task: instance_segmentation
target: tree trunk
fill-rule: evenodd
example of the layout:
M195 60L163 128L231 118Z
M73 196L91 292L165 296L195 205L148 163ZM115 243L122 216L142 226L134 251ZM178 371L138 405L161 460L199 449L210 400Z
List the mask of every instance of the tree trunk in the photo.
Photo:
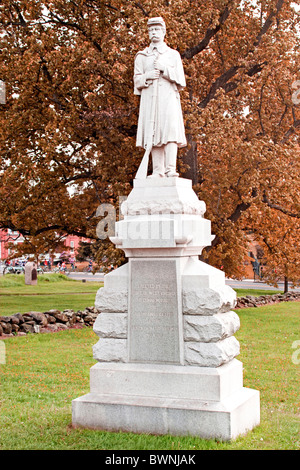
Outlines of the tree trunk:
M192 180L192 185L194 185L198 183L198 176L197 153L197 143L193 140L192 136L188 134L187 136L187 140L189 148L187 152L185 152L182 159L184 164L188 167L183 176L185 178Z
M284 278L284 293L288 293L289 287L288 282L288 278L286 275Z

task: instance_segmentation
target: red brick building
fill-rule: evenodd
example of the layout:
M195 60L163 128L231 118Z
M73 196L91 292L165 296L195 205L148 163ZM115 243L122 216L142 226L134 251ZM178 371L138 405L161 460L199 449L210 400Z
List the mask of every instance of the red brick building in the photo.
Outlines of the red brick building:
M22 235L9 229L7 230L0 229L0 260L4 261L13 254L13 248L8 248L8 244L14 243L14 245L18 245L19 243L23 243L24 239ZM64 246L68 249L66 250L70 255L72 257L76 257L76 253L79 246L80 241L88 241L81 237L69 235L64 238ZM47 255L47 253L44 254Z
M0 260L4 260L6 259L13 253L13 249L6 246L10 243L14 243L14 245L16 245L20 243L23 243L24 239L19 233L11 230L10 229L6 230L0 229Z

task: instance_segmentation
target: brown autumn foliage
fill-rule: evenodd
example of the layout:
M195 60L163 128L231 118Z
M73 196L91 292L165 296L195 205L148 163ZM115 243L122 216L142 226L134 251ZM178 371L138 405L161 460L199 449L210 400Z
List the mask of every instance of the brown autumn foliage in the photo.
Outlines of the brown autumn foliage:
M259 242L267 259L272 280L275 271L295 281L300 280L299 230L300 205L299 188L300 153L299 148L300 108L295 82L299 79L299 10L294 2L286 0L201 0L190 1L144 0L139 1L107 0L2 0L0 8L0 78L6 83L7 101L0 109L0 227L20 231L27 240L28 250L41 251L59 243L61 235L69 233L94 239L98 260L106 254L109 264L120 264L123 256L108 240L98 241L95 228L100 219L95 214L100 203L118 204L118 197L129 194L142 154L135 147L135 140L139 98L133 95L133 63L135 53L148 44L147 19L152 16L163 16L167 25L166 42L181 53L188 85L181 95L189 147L181 151L179 165L181 176L191 178L196 192L207 204L206 217L212 220L215 239L212 246L202 256L217 267L223 266L229 276L242 276L249 234Z

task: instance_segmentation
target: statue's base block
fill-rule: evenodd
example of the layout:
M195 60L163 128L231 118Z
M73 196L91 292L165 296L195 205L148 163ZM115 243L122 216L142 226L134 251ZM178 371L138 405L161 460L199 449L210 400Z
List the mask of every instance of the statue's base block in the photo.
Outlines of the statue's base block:
M223 440L231 440L254 428L260 421L259 391L244 388L242 384L242 364L235 359L229 363L217 368L169 365L129 364L97 364L91 368L90 393L72 401L73 426L102 430L153 434L192 435L207 439L212 438Z

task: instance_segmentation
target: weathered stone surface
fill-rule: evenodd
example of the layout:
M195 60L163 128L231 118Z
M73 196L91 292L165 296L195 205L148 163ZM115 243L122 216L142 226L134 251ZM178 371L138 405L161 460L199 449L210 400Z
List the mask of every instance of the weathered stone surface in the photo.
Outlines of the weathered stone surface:
M57 309L52 309L45 311L44 314L54 315L56 313L61 313L61 311Z
M240 321L238 316L235 312L229 311L231 312L216 314L211 316L193 315L184 315L184 341L215 342L231 336L240 328Z
M162 363L179 364L183 362L183 347L181 297L178 270L178 264L176 259L168 259L152 258L148 259L130 259L131 272L128 329L129 327L129 360L133 362Z
M53 332L58 331L58 328L57 323L52 323L54 324L48 324L47 326L47 330L46 328L40 331L42 332L46 332L48 330Z
M60 310L54 309L43 312L30 311L23 314L18 313L8 316L0 316L0 336L12 334L3 332L2 322L5 323L5 331L10 331L11 326L12 331L18 335L24 335L28 332L39 333L43 333L51 331L56 331L74 326L92 326L100 312L93 306L91 307L87 307L82 311L78 310L77 312L71 309L67 309L62 312ZM22 324L26 325L23 329Z
M11 321L11 316L0 316L0 321L6 323L10 323Z
M12 315L10 321L12 324L19 325L20 321L20 319L14 315Z
M3 333L5 334L9 334L12 333L12 325L10 323L2 321L1 324Z
M70 325L74 325L77 321L77 317L76 313L73 312L73 313L70 319L69 320Z
M25 285L36 285L37 283L37 267L36 263L32 262L27 262L25 266Z
M248 295L247 296L238 298L236 308L259 307L259 306L271 304L281 302L296 301L300 301L300 292L290 292L283 294L263 295L256 297Z
M24 323L25 322L27 322L32 320L31 312L27 312L23 314Z
M20 326L20 330L26 333L30 333L28 332L34 333L34 325L26 323L24 323Z
M127 339L102 338L93 346L93 357L97 360L101 362L127 362L128 358L127 357Z
M94 324L94 331L99 337L104 338L114 338L123 339L127 338L127 327L128 329L127 320L127 313L102 313L98 315L98 316Z
M68 321L68 316L64 313L58 312L60 313L58 313L54 311L52 315L61 323L67 323Z
M48 313L45 313L46 319L47 317L48 325L49 323L52 324L56 323L56 318Z
M31 315L34 320L39 324L43 326L46 326L48 323L47 319L44 313L40 312L31 312Z
M238 355L240 351L239 347L239 343L234 336L214 343L194 342L184 342L185 354L185 363L188 365L193 365L205 367L217 367L230 361Z
M16 319L17 319L19 323L18 324L24 323L24 319L22 314L21 313L17 313L11 316Z
M104 287L99 289L97 293L95 303L95 307L102 312L119 312L123 313L128 311L128 291L122 290L109 289L109 288Z
M236 301L236 292L228 286L224 286L218 290L208 288L188 290L184 289L182 294L183 310L183 314L198 315L211 315L229 311L235 307Z
M17 333L20 329L20 326L18 324L14 323L12 323L12 332L13 332Z
M57 328L61 330L65 330L68 329L68 326L64 323L57 322L56 324Z

